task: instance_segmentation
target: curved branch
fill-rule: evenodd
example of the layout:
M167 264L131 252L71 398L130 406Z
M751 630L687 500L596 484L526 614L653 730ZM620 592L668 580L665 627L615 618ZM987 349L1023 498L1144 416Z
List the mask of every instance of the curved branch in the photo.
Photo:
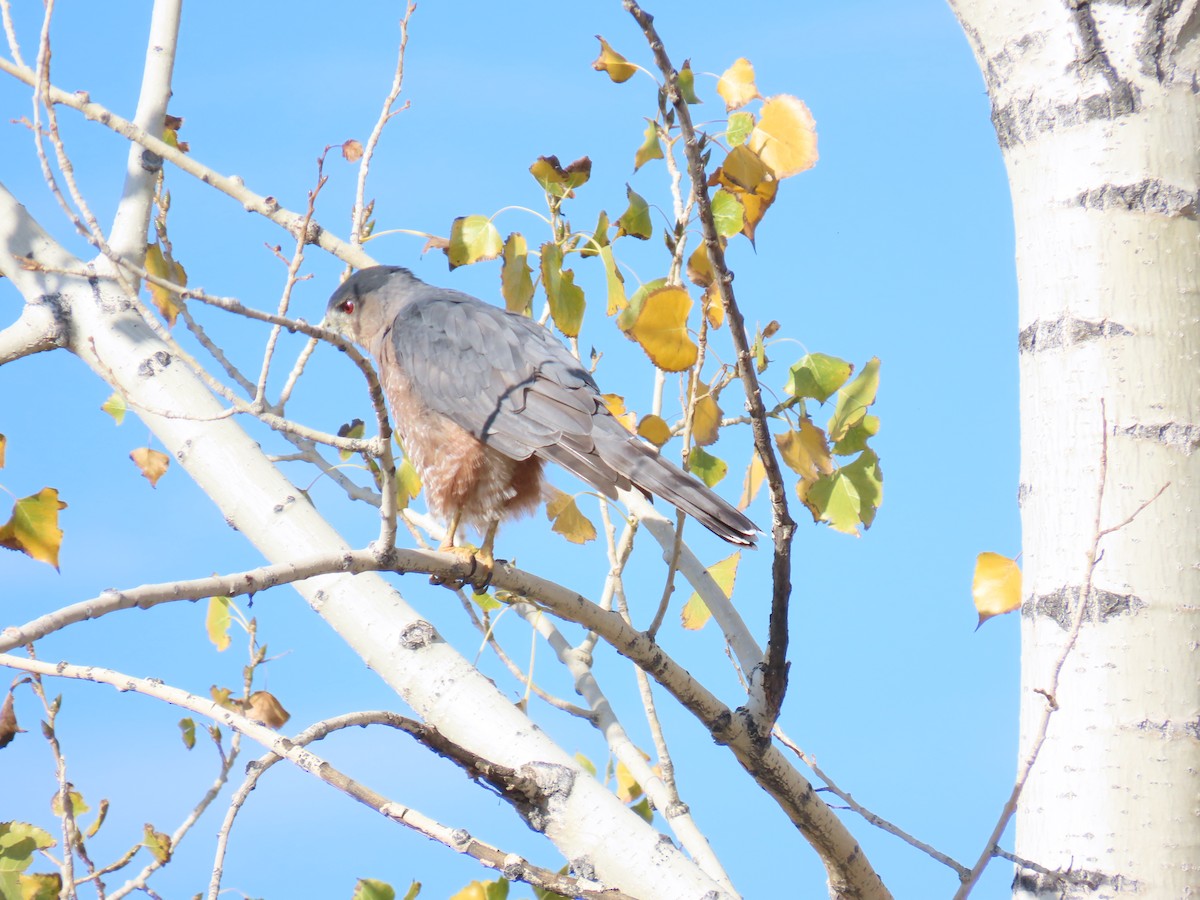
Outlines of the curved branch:
M338 789L384 816L458 852L472 857L485 866L500 871L509 880L518 880L568 896L634 900L627 895L605 891L596 883L587 884L533 865L515 855L483 843L463 831L442 824L409 807L394 802L341 772L325 760L273 730L214 702L153 679L142 679L109 669L63 663L54 664L0 653L0 665L44 676L63 677L109 685L120 691L132 691L164 701L222 723L263 745L274 755L288 760L299 768Z

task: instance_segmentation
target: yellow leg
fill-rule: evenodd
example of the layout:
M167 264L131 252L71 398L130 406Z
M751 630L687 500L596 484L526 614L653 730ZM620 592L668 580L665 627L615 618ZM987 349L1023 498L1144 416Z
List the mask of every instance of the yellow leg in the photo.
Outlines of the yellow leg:
M456 534L460 524L461 516L461 509L454 511L444 538L438 547L439 551L450 551L455 545Z

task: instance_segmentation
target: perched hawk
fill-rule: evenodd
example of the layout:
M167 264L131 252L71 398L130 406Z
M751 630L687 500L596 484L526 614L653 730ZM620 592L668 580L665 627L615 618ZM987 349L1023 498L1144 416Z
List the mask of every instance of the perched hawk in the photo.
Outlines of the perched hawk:
M747 517L700 482L659 456L655 449L625 429L607 408L591 375L546 328L526 317L493 306L463 293L428 285L401 267L377 266L358 271L338 287L329 300L324 325L365 348L374 359L404 449L421 478L431 512L449 523L442 550L452 549L460 524L478 526L485 538L475 561L490 574L495 533L502 518L534 509L543 496L543 463L554 461L611 499L631 486L663 498L730 543L753 547L758 530Z

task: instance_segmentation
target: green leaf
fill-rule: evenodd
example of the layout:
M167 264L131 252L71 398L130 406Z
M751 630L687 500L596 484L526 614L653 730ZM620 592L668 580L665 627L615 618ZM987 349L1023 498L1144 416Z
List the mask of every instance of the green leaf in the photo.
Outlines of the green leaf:
M127 410L127 405L123 395L119 392L115 392L102 404L101 409L112 417L118 426L122 424ZM2 465L2 456L0 456L0 465Z
M809 353L790 369L788 380L784 388L787 393L796 398L812 397L822 404L848 380L853 371L853 365L841 359L820 353Z
M612 48L602 36L596 35L601 45L600 55L592 64L593 70L606 72L614 83L623 83L633 76L636 71L637 67Z
M416 881L412 881L408 890L404 896L403 900L415 900L419 894L422 886L420 882Z
M508 237L504 245L501 269L501 291L508 311L530 316L534 289L528 257L526 239L519 233L513 232Z
M495 259L503 252L503 243L499 233L488 217L480 215L471 215L455 219L451 227L448 247L446 251L451 269L485 260Z
M600 254L602 248L610 244L608 233L610 226L607 212L602 210L599 215L597 223L590 239L584 239L579 251L581 258L589 258Z
M877 455L872 450L866 450L853 462L831 475L823 477L804 490L806 483L802 481L798 486L801 499L813 514L816 521L825 521L835 530L858 536L858 525L869 528L882 499L882 476Z
M193 719L189 718L182 718L178 724L180 729L183 742L188 750L194 749L195 744L195 723Z
M380 880L372 879L358 879L353 895L351 900L395 900L396 893L390 884ZM419 892L419 884L416 888ZM410 894L412 889L410 886Z
M209 601L206 614L205 627L207 636L219 653L227 649L231 641L229 630L231 622L230 606L231 598L224 596L212 596Z
M832 452L837 455L845 456L852 455L867 449L867 441L879 432L880 420L878 416L868 414L859 422L847 430L843 438L832 446Z
M484 592L472 592L472 599L480 608L483 612L491 612L501 608L505 605L495 598L490 593Z
M723 189L718 189L712 196L710 201L716 230L721 237L727 238L737 234L743 230L745 217L743 205L730 193Z
M656 121L647 118L647 126L644 133L644 141L635 154L635 173L645 163L653 159L663 159L664 155L658 135Z
M690 105L695 105L703 102L696 96L694 86L694 73L690 64L690 60L686 60L677 74L677 83L680 95L685 102Z
M562 249L554 242L548 242L541 247L541 271L543 286L546 293L554 323L563 334L569 337L577 337L581 327L585 306L584 292L573 282L574 272L562 268Z
M627 184L627 194L629 206L617 221L617 238L627 234L639 239L646 240L650 238L653 232L648 203Z
M880 359L874 356L864 367L862 372L848 385L840 390L835 410L827 426L827 432L830 440L836 443L843 439L850 428L856 425L864 419L868 407L874 403L879 384Z
M727 598L731 598L734 588L741 553L739 551L707 568L707 570ZM688 630L698 630L704 626L712 615L697 591L689 599L681 612L681 625Z
M489 883L485 883L485 900L506 900L509 894L510 884L506 879L501 878Z
M744 144L750 135L755 124L754 116L748 112L740 111L730 114L727 125L726 138L731 147Z
M31 863L34 855L37 851L52 848L56 843L55 839L46 831L34 825L16 821L0 822L0 873L16 873L24 871Z
M654 813L648 797L643 797L640 801L629 808L636 813L648 823L652 822Z
M723 479L727 473L728 467L724 461L708 453L702 448L698 446L690 450L687 466L688 470L699 477L710 489Z
M57 489L46 487L36 494L19 500L14 505L12 515L9 521L0 527L0 546L25 553L36 560L48 563L58 569L58 556L64 533L58 526L58 512L68 507L66 503L59 500Z

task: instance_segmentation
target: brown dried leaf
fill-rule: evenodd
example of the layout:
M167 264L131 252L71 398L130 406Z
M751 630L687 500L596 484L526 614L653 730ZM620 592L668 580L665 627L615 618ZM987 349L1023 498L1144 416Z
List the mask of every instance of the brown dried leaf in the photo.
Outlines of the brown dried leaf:
M158 481L165 473L169 467L170 459L166 454L149 448L137 448L129 454L131 459L140 470L143 476L149 480L152 487L156 487Z

